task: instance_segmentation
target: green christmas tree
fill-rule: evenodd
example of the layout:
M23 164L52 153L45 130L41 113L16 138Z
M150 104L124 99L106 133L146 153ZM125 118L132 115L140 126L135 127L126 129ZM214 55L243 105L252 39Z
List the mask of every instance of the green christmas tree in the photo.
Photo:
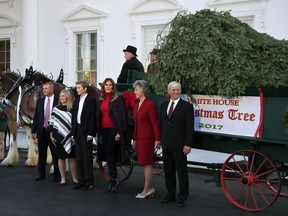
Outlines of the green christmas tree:
M180 82L187 93L213 94L227 96L235 96L243 94L248 86L271 86L276 87L283 86L288 84L288 41L284 40L278 40L266 34L258 32L246 24L234 17L228 12L219 12L208 10L203 10L193 14L189 13L185 11L179 12L169 25L170 30L167 36L163 36L159 35L158 47L160 50L158 56L156 73L151 77L150 81L155 91L159 94L165 94L167 90L167 85L170 81L175 80Z

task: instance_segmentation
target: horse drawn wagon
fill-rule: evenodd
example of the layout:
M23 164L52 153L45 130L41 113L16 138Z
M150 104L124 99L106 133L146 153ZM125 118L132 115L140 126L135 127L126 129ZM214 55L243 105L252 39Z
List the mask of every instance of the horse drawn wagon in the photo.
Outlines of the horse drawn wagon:
M285 131L284 117L288 104L288 87L272 88L264 87L266 88L249 88L246 95L235 98L225 98L217 96L197 95L191 95L195 110L195 133L194 148L227 153L231 154L223 164L201 163L211 169L215 169L215 176L219 177L221 185L226 196L233 204L242 209L250 211L257 211L265 209L274 203L277 199L279 195L288 196L287 187L288 165L288 135ZM131 88L133 82L137 79L147 79L147 74L140 74L134 71L129 71L128 77L129 83L116 85L120 93ZM117 167L121 174L121 181L127 179L133 170L133 162L132 160L127 164L121 164ZM165 96L155 94L151 93L149 97L154 101L159 112L160 105L166 100ZM16 84L18 88L18 82L8 77L6 84L11 82L10 88ZM104 163L99 164L105 178L106 174ZM201 164L192 158L188 160L190 164ZM1 78L2 84L5 78L4 74ZM12 155L11 151L8 155Z
M222 186L224 193L233 204L242 209L249 211L259 211L264 209L273 204L280 195L284 196L288 196L287 186L288 180L288 135L286 131L284 120L285 115L288 105L288 87L271 88L267 87L261 88L252 87L247 89L246 95L232 98L227 98L218 96L198 95L197 94L191 95L191 101L194 105L195 125L195 133L194 148L231 154L224 163L206 163L195 161L188 156L188 163L205 166L215 171L214 180ZM132 82L138 79L148 79L147 74L139 73L136 71L129 71L128 76L129 83L123 84L117 84L118 90L121 92L132 88ZM166 97L152 93L148 97L155 102L158 112L162 102L166 100Z

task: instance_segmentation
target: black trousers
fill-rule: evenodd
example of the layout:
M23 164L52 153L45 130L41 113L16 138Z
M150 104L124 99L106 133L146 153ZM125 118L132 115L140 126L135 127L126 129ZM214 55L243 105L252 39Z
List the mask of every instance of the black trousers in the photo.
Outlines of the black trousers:
M39 157L38 162L38 173L39 177L43 177L43 179L46 175L46 170L47 152L49 146L50 151L51 151L54 169L54 177L60 177L60 174L58 164L58 159L57 155L56 148L51 141L49 131L48 133L45 127L43 130L42 137L38 138L38 153Z
M93 165L93 140L87 141L87 137L83 135L80 125L77 125L76 129L75 146L75 150L77 166L78 180L79 184L92 185L94 184Z
M118 148L120 144L120 143L115 141L115 137L117 133L116 129L114 128L103 128L102 133L103 133L102 138L105 155L108 165L108 172L110 179L110 183L114 184L116 183L117 175L117 164L116 166L117 160L117 156Z
M168 192L168 196L175 196L176 194L176 171L177 171L179 183L179 188L178 199L181 200L187 200L189 193L189 182L188 175L187 162L187 158L184 154L182 150L177 150L166 148L164 149L163 150L163 158L164 166L165 178L166 188Z

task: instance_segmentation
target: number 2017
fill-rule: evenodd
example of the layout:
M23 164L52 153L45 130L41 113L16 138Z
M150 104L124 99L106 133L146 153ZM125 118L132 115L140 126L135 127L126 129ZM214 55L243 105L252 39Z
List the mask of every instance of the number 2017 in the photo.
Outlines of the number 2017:
M199 128L203 128L204 129L205 128L206 129L221 130L223 127L223 125L208 124L200 123L199 124Z

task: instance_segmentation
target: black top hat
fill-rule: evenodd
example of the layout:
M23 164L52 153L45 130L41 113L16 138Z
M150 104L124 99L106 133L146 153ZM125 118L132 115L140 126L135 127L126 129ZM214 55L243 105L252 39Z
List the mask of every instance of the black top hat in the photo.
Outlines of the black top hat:
M160 50L155 48L149 53L152 54L156 54L157 56L157 54L159 51Z
M128 45L126 49L123 50L123 52L129 52L135 55L135 56L139 56L135 53L137 52L137 48L130 45Z

